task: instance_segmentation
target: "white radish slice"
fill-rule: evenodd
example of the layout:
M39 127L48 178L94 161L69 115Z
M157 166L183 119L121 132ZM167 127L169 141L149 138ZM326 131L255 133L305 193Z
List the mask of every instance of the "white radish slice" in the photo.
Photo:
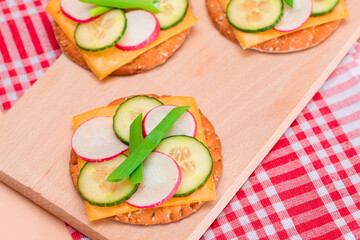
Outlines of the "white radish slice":
M282 32L287 32L294 31L298 29L305 24L310 17L312 12L313 1L311 0L294 0L293 3L293 8L292 8L285 3L284 6L284 14L282 18L278 24L274 27L274 30Z
M127 19L127 27L126 31L124 35L121 39L116 45L119 49L130 51L143 48L150 44L157 39L160 32L160 25L156 17L151 13L144 10L135 10L137 11L132 11L125 14Z
M95 5L81 2L78 0L61 0L60 6L61 10L65 16L76 22L81 23L85 23L93 20L100 16L92 17L89 15L89 11L93 8L97 6Z
M197 130L197 123L195 118L190 111L186 111L175 123L167 133L165 136L166 137L177 135L184 135L188 136L195 137ZM161 121L172 109L176 107L171 105L163 105L156 107L149 111L145 117L143 121L143 134L145 138Z
M152 208L157 206L167 201L174 195L178 188L181 182L181 171L177 163L169 156L165 154L158 152L153 152L143 161L143 182L139 185L138 189L131 197L126 203L132 206L139 208Z
M127 150L128 150L128 146L121 142L115 135L112 127L113 123L112 117L95 117L81 124L76 130L72 138L72 148L74 153L79 157L86 161L91 162L100 162L112 159L120 155Z

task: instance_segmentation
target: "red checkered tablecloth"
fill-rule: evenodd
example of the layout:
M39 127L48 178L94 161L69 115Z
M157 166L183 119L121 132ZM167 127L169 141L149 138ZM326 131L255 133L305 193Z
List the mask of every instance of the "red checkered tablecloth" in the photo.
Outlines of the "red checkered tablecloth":
M360 239L360 155L360 45L356 43L339 66L290 127L276 145L203 236L202 239ZM3 110L8 110L57 58L61 53L52 30L52 21L44 10L46 0L0 0L0 100ZM71 236L76 240L86 240L87 238L68 226Z

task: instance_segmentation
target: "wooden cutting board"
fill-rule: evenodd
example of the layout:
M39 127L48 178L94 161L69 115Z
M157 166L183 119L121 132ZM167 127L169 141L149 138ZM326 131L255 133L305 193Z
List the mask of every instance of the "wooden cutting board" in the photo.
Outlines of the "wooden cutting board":
M62 56L53 65L0 121L0 180L26 196L44 208L73 226L93 239L122 239L126 237L134 239L196 239L200 237L238 190L329 75L360 35L360 5L357 0L347 1L351 17L342 23L340 28L325 43L311 50L292 54L278 55L263 54L251 51L244 51L220 35L214 28L207 15L203 1L195 1L194 12L200 20L193 29L189 38L181 49L164 65L146 73L128 77L113 77L100 83L94 76ZM108 104L111 100L128 95L143 93L192 96L196 98L201 109L214 125L223 145L224 170L217 191L217 200L206 204L195 214L188 218L172 224L149 227L126 225L107 220L89 222L86 215L84 204L74 189L68 171L68 165L72 130L71 116Z

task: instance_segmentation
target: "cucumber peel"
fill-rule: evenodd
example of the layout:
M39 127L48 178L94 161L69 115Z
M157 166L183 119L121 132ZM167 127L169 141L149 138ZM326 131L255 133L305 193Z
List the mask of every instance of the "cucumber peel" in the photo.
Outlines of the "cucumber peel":
M77 182L77 186L80 194L83 199L90 204L95 206L104 207L108 207L117 205L127 200L138 190L139 184L133 184L127 179L117 184L119 185L112 185L115 183L108 183L104 182L104 178L103 174L110 168L117 166L126 159L126 155L123 154L118 157L112 160L104 162L98 163L87 162L80 171Z
M324 1L313 1L313 9L311 15L311 17L322 16L329 13L333 11L338 4L340 0L330 0Z
M160 0L160 8L161 12L160 13L156 13L154 14L155 16L158 20L160 24L161 30L165 30L170 28L176 25L182 21L185 17L189 6L188 0Z
M203 186L211 175L213 167L213 160L209 150L202 142L195 138L189 136L183 135L177 135L164 138L155 150L166 154L173 158L178 164L181 170L182 180L178 189L174 196L175 197L184 197L189 195L196 191Z
M102 51L106 49L114 46L122 37L125 33L127 25L127 20L125 15L123 11L119 9L113 9L94 20L90 22L86 23L80 23L76 26L74 34L74 39L76 44L80 49L93 52Z
M113 118L113 128L116 136L125 144L129 144L129 132L130 126L134 119L141 113L144 115L149 111L155 107L162 105L164 105L162 102L155 98L148 96L141 95L137 95L129 98L118 107Z

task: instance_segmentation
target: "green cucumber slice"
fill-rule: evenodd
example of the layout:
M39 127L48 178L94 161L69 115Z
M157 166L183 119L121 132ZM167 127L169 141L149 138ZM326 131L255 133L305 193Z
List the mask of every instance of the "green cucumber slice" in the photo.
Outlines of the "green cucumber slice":
M160 24L161 30L165 30L170 28L181 22L184 18L187 12L188 6L188 0L160 0L160 4L159 8L161 11L161 13L156 13L154 14L158 20Z
M113 118L113 128L116 136L125 144L129 144L129 138L130 126L137 116L142 113L142 116L145 116L147 112L148 112L155 107L159 106L164 104L156 98L140 95L128 99L119 106Z
M127 20L125 15L123 11L119 9L113 9L92 21L87 23L79 23L75 30L74 37L76 45L81 49L95 52L104 50L113 46L121 39L125 32L127 24Z
M321 16L326 14L332 12L339 2L341 0L313 0L313 7L311 16Z
M114 183L105 182L105 179L128 157L123 154L118 157L112 160L98 163L87 162L83 167L80 172L77 183L80 195L82 196L85 201L92 205L103 207L107 207L117 205L130 198L136 191L139 185L140 184L133 184L127 179L120 182Z
M180 135L176 136L171 136L164 139L161 142L154 151L158 151L166 154L173 158L178 164L181 170L181 174L182 174L180 186L174 196L177 197L182 197L187 196L194 192L204 185L210 176L212 172L213 165L213 161L210 153L207 147L201 142L195 138L189 136Z
M245 32L252 33L263 32L273 28L281 19L283 15L284 4L282 0L231 0L227 7L227 17L231 25L238 30Z

